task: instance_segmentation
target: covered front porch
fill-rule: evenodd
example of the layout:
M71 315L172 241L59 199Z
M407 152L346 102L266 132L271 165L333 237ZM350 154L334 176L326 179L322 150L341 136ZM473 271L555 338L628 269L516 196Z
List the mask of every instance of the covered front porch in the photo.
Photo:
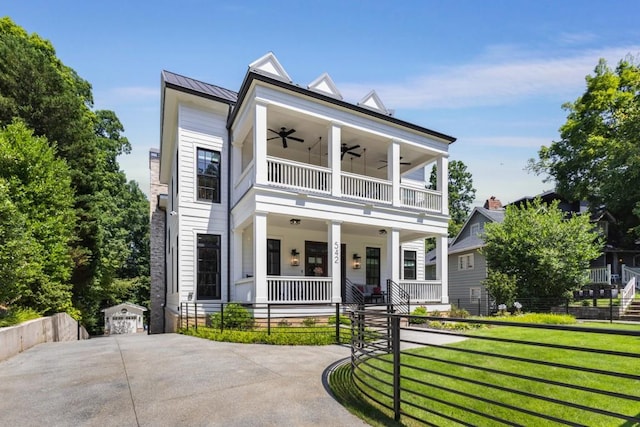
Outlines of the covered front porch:
M446 249L446 236L422 234L414 231L306 217L255 212L246 223L233 229L231 300L243 303L266 303L283 304L322 303L389 302L396 293L401 293L413 304L448 304L448 293L445 267L439 266L435 280L426 280L424 266L424 238L436 237L437 245Z

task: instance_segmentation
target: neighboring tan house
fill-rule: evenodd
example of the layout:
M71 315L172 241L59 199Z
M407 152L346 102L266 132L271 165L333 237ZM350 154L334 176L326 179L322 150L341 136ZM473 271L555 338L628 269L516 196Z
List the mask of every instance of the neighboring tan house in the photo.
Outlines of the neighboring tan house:
M221 303L278 304L318 303L327 305L347 301L356 287L387 292L387 282L408 292L413 302L449 309L447 261L438 262L433 280L425 280L423 241L434 237L442 260L446 259L448 214L448 147L456 138L396 118L373 90L357 104L346 102L326 72L306 86L295 84L271 52L250 65L240 89L236 92L166 71L161 74L161 147L150 152L152 233L151 246L151 332L173 331L182 306L192 304L207 312L218 311ZM426 189L431 165L438 166L437 189Z
M126 302L101 310L104 314L104 335L127 334L139 333L144 332L144 324L143 313L148 310L146 308L129 302Z

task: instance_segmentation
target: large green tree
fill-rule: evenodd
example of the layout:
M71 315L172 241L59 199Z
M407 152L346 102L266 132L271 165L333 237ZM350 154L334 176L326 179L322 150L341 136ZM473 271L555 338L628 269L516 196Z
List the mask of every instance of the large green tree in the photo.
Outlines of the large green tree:
M47 314L59 311L72 311L71 288L69 281L72 270L71 245L75 221L70 173L65 161L56 157L53 149L45 138L33 136L32 132L23 122L15 122L0 130L0 235L2 239L0 250L0 304L28 307Z
M468 170L466 165L461 160L454 160L449 163L448 174L448 189L450 221L449 226L449 233L450 237L454 237L459 232L471 209L471 205L475 199L475 195L476 191L473 187L472 175ZM437 178L437 167L434 165L431 172L430 179L430 186L432 189L436 188Z
M570 200L587 200L594 211L606 207L619 222L624 235L619 244L623 246L630 245L636 239L630 231L640 232L640 186L635 184L640 183L640 68L633 58L621 60L615 69L611 69L604 60L600 60L592 75L586 76L586 90L575 102L566 104L562 107L568 111L567 121L560 129L560 140L554 142L548 147L541 147L538 161L530 160L530 168L537 173L545 174L556 183L558 192Z
M136 264L148 265L148 243L142 240L146 232L140 229L141 224L148 224L148 207L144 194L128 182L117 161L117 156L128 153L132 147L123 135L124 128L113 111L92 111L93 102L90 84L58 59L51 43L35 34L30 34L7 18L1 18L0 24L0 127L19 117L39 136L44 136L57 147L58 156L66 161L70 169L71 185L74 191L75 227L71 250L74 266L70 280L73 286L73 302L82 311L85 324L91 327L99 316L99 310L106 301L113 301L113 295L121 296L119 278L131 281L129 265ZM147 274L145 269L135 270L141 274ZM135 232L129 229L130 224L135 224ZM131 257L147 257L132 261Z
M507 205L503 223L486 223L484 238L486 244L482 251L487 261L489 271L508 276L509 280L515 280L516 287L514 297L525 301L529 306L548 307L557 303L571 291L581 288L589 278L586 273L590 262L598 256L602 245L600 236L591 223L588 215L575 215L568 217L558 207L558 200L549 205L543 203L539 198L522 206Z

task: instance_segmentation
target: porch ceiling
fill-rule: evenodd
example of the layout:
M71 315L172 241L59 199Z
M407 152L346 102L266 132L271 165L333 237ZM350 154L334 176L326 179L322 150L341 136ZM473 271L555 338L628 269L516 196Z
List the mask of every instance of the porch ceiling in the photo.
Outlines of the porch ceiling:
M322 220L294 216L274 215L269 215L267 221L267 227L273 227L286 228L294 232L316 231L323 232L327 232L327 225L326 221ZM341 228L341 234L356 235L367 239L376 238L382 238L386 239L386 234L380 234L381 227L375 227L370 225L364 224L343 222ZM400 242L411 241L422 238L429 237L410 231L400 231ZM291 219L299 219L301 224L295 225L290 224ZM390 229L385 229L385 231L390 232Z
M297 130L292 136L305 140L301 142L289 140L285 150L281 141L274 132L268 132L267 138L277 137L269 141L267 149L268 155L321 166L327 167L328 137L328 123L309 116L295 115L288 111L274 107L270 107L267 116L267 128L279 131L283 127ZM386 163L389 140L375 135L345 127L342 130L342 142L350 147L360 145L352 151L361 157L345 154L342 160L342 171L351 172L386 179L387 175ZM434 160L434 157L420 150L402 145L400 153L402 158L401 162L409 164L401 165L401 174L406 173Z

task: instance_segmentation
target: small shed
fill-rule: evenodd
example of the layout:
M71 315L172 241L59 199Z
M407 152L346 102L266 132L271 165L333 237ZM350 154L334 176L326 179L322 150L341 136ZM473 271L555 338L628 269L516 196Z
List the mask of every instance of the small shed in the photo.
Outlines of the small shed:
M104 314L104 331L105 335L118 334L130 334L144 332L143 313L148 310L146 308L129 302L126 302L101 310Z

